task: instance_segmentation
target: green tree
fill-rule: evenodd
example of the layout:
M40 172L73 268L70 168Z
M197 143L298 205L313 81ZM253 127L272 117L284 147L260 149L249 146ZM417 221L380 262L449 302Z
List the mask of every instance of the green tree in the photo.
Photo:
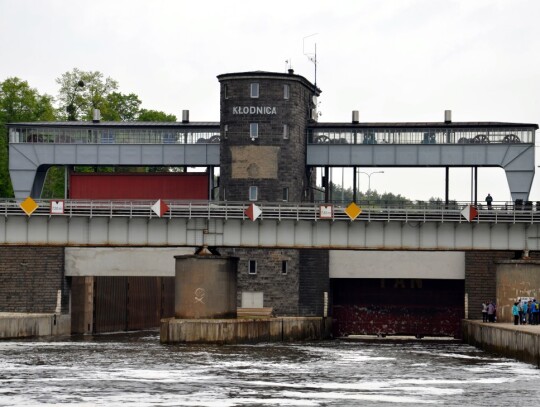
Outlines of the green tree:
M100 71L83 71L75 68L71 71L66 72L55 80L60 86L57 99L62 117L63 118L71 121L80 120L92 120L93 109L102 109L106 110L107 96L118 88L118 82L109 77L105 78Z
M172 114L167 114L163 112L154 110L141 109L138 117L138 121L155 122L176 122L177 120L176 116Z
M117 92L112 92L106 96L105 102L102 107L101 115L104 121L134 121L139 117L141 101L137 95L133 93L128 94L124 94Z
M50 121L55 120L56 112L52 104L52 97L45 94L41 94L35 89L30 87L28 82L15 77L7 79L0 83L0 197L12 197L13 193L8 168L8 137L6 123L36 121Z

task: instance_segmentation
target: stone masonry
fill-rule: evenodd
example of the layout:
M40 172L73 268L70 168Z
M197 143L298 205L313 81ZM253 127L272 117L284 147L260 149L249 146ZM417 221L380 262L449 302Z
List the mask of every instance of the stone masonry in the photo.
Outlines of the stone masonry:
M304 78L292 73L257 72L225 74L218 76L221 86L221 133L220 200L248 201L250 187L256 186L258 190L257 202L303 202L312 200L311 171L306 169L305 161L306 141L306 128L311 116L311 110L315 107L314 99L321 91ZM263 307L272 307L276 315L322 315L323 292L329 290L328 251L309 251L289 249L278 250L258 249L222 250L222 254L234 255L240 258L238 273L238 304L241 305L242 292L263 292ZM258 137L250 138L250 126L253 122L258 124ZM259 92L258 97L251 97L251 86L254 82L258 84ZM256 273L249 273L249 260L256 261ZM282 269L286 261L286 272Z
M69 305L69 287L64 274L64 247L36 247L14 246L0 246L0 312L48 313L56 312L59 289L61 294L61 312L67 312Z
M468 297L468 315L470 319L482 319L482 302L492 300L496 300L496 262L502 260L518 259L523 252L501 251L472 251L465 254L465 292ZM540 259L540 253L536 252L530 252L529 254L532 259Z

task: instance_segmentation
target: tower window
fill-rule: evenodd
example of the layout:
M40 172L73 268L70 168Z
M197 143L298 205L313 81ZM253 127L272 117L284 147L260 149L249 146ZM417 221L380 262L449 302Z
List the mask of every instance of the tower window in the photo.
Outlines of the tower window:
M256 138L258 138L258 123L250 123L250 137L253 141Z
M289 126L287 124L283 124L283 139L289 139Z
M289 189L290 188L287 187L283 188L282 193L283 193L282 198L283 201L288 201L289 199Z
M228 99L229 95L228 94L228 86L226 83L224 86L224 98L227 99Z
M226 139L228 138L228 125L224 125L224 133L223 138Z
M250 94L251 98L259 98L259 83L251 83L250 86Z
M288 84L285 84L284 87L284 99L289 99L290 95L290 88Z
M252 201L257 201L258 199L258 187L256 186L250 186L249 189L249 200Z
M286 275L288 272L288 261L286 260L282 260L281 269L281 274Z
M252 274L257 274L257 261L255 260L249 260L248 263L248 273L254 275Z

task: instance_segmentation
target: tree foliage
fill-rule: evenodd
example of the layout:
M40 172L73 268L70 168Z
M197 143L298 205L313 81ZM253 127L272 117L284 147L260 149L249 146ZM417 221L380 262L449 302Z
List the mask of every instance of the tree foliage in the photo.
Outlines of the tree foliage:
M13 193L8 168L8 136L6 123L17 122L40 121L51 121L56 119L55 110L52 103L52 97L45 94L41 94L35 89L30 87L28 82L15 77L7 79L0 83L0 197L12 197Z
M102 106L101 113L102 119L106 121L136 121L140 113L140 106L142 102L136 94L132 93L128 94L124 94L117 92L112 92L105 97L105 102Z
M176 116L172 114L167 114L161 111L141 109L140 113L138 117L138 121L155 122L176 122L177 120Z
M56 79L56 81L60 87L58 94L57 100L62 118L70 121L83 120L92 120L93 109L106 110L107 96L118 89L118 82L109 77L104 77L103 73L96 71L83 71L75 68L71 71L66 72Z
M12 197L13 193L8 170L8 137L6 123L15 122L22 122L68 120L72 121L83 120L91 120L93 115L93 109L100 109L103 120L108 121L124 121L175 122L177 119L175 115L151 109L141 109L141 99L134 93L125 94L118 92L118 82L98 71L85 71L75 68L70 71L66 72L56 79L59 88L56 102L57 110L53 105L53 98L45 94L41 94L35 89L30 87L27 82L17 78L9 78L0 83L0 197ZM64 195L64 169L60 167L52 167L47 174L42 197L58 198Z
M6 80L0 83L0 122L4 124L11 122L38 121L51 121L56 119L56 113L52 103L52 97L45 94L41 94L35 89L30 87L28 82L15 77L6 79Z

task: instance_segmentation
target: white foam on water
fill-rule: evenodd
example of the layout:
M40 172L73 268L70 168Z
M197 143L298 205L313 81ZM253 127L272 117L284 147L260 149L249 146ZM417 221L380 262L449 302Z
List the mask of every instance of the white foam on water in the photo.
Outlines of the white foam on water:
M465 391L462 389L451 388L429 387L422 386L418 387L401 387L392 387L393 390L398 390L407 392L424 394L433 395L452 395L461 394Z
M375 401L395 403L404 403L427 404L437 404L439 401L407 396L382 395L342 393L330 392L323 393L319 392L315 393L295 392L287 391L282 394L288 398L308 398L330 400L336 401L339 400L349 400L370 401L375 402Z
M334 390L338 389L355 390L377 390L390 388L390 386L387 382L379 381L375 381L355 383L338 383L334 382L298 383L267 381L250 381L245 383L253 386L257 386L265 388L271 387L282 388L307 389L317 389Z

